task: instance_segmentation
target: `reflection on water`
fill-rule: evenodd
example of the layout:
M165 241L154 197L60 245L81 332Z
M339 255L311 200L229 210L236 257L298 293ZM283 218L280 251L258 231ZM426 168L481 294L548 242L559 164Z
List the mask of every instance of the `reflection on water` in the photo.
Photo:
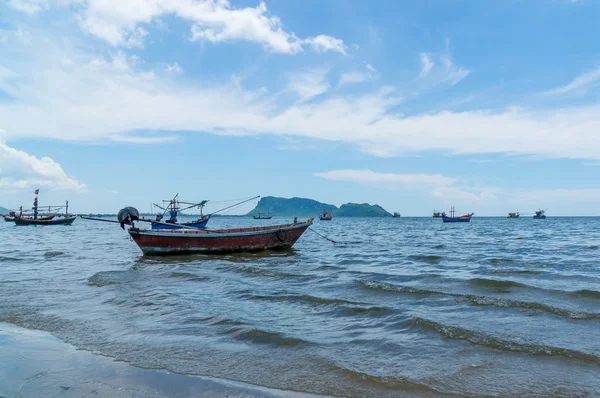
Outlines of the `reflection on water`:
M600 395L600 340L593 338L600 328L600 260L598 250L600 235L596 218L549 218L545 220L477 218L465 225L445 225L435 219L339 219L326 223L316 222L313 228L341 243L333 244L307 231L290 251L212 255L145 257L122 230L111 225L77 220L73 227L17 228L7 223L0 225L0 321L49 331L76 346L147 368L167 369L175 372L226 378L281 389L345 396L530 395ZM212 229L255 224L255 220L243 218L214 218ZM273 223L290 221L273 219Z

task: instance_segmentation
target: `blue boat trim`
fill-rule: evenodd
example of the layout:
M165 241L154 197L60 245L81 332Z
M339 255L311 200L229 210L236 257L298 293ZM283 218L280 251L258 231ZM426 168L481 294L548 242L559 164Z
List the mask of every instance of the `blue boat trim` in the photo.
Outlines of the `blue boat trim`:
M471 218L472 217L466 218L459 218L443 217L442 219L444 223L451 223L466 222L470 222Z
M210 217L203 221L198 220L190 222L182 223L176 223L165 225L167 223L163 223L157 224L159 223L152 222L152 230L171 230L182 229L182 226L188 227L199 228L205 228L210 219Z

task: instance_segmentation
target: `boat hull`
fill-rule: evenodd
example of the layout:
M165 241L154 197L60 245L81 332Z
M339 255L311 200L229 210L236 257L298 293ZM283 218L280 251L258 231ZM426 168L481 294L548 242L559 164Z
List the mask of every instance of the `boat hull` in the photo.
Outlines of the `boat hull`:
M546 219L546 216L544 215L542 216L533 216L533 219Z
M253 252L268 250L280 250L290 248L300 237L312 223L312 219L303 223L251 228L246 228L223 230L166 230L156 231L133 228L129 230L130 236L140 248L144 254L156 255L192 253L220 253Z
M324 217L320 216L319 219L322 221L331 221L332 219L332 217Z
M25 225L71 225L78 216L68 216L70 217L65 217L54 219L36 219L38 220L30 219L16 218L14 221L16 225L24 226Z
M271 217L267 217L253 216L253 218L258 220L261 219L267 220L273 218Z
M442 219L444 223L459 223L470 222L471 218L472 217L443 217Z
M206 228L207 223L208 223L210 218L204 218L206 219L185 223L175 223L171 224L169 223L158 223L152 222L152 230L178 230L183 228L181 227L202 228Z
M57 215L50 215L46 216L42 216L38 217L38 220L51 220ZM18 217L16 217L4 216L5 221L8 222L14 222ZM33 219L28 217L27 217L24 219Z

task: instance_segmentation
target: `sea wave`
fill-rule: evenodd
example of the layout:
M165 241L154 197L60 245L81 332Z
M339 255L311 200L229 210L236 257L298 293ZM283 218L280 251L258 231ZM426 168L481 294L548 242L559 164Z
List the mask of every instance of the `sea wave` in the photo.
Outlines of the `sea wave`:
M298 338L288 337L281 333L268 331L256 328L239 327L235 327L227 330L226 334L229 335L236 340L247 342L254 344L261 344L279 347L295 347L303 345L310 344L308 341Z
M288 294L272 295L243 294L241 297L245 299L256 300L262 300L276 302L280 302L280 301L301 303L317 305L330 305L353 304L361 304L363 303L335 298L320 297L309 295L292 295Z
M479 288L493 289L499 291L505 292L509 291L514 288L527 287L529 286L518 282L507 280L502 280L482 278L474 278L468 280L468 283Z
M298 274L266 269L257 267L247 266L237 266L235 267L231 267L232 270L239 273L250 275L266 277L273 278L304 278L311 279L315 277L313 275Z
M180 278L188 280L197 281L201 281L210 280L210 278L206 276L201 276L196 274L185 272L171 272L168 277L175 278Z
M60 256L65 254L64 252L60 251L48 251L44 253L44 257L48 259L48 258L52 258Z
M511 259L503 258L491 258L487 260L490 263L495 265L500 264L510 264L515 263L515 260Z
M576 350L565 348L533 343L523 343L511 340L504 339L485 333L456 326L449 325L419 317L417 317L408 322L413 326L423 329L432 330L449 339L469 341L470 343L504 351L517 352L524 353L530 355L557 356L594 363L600 365L600 357L592 354Z
M541 271L524 269L497 269L489 271L492 274L504 274L508 275L512 274L519 275L541 275L542 273Z
M477 306L488 306L500 308L510 308L540 311L552 314L558 316L578 320L589 320L600 319L600 313L595 313L575 311L535 302L531 302L488 296L446 292L431 290L393 284L390 283L359 280L360 284L370 289L407 294L424 295L442 295L454 297L461 300L467 301L469 304ZM580 291L579 294L592 295L597 292L600 299L600 292Z
M583 290L578 290L570 293L571 296L583 298L599 299L600 301L600 291L591 290L585 289L581 289Z
M99 287L111 285L119 284L123 282L125 278L124 277L127 271L102 271L93 275L88 278L88 286L95 286Z
M444 258L443 256L435 255L413 255L406 257L409 259L414 261L425 262L431 264L437 264L441 262Z
M445 294L437 291L416 288L412 287L393 284L385 282L380 282L365 280L358 280L357 282L361 285L367 288L375 290L394 292L426 295Z

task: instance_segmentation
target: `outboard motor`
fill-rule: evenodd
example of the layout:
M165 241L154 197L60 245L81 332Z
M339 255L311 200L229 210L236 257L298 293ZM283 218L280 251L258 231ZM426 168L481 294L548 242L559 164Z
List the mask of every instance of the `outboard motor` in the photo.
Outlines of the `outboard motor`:
M124 229L124 225L133 225L133 221L139 220L139 213L137 209L133 207L125 207L118 212L117 217L118 220L122 228L123 229Z

